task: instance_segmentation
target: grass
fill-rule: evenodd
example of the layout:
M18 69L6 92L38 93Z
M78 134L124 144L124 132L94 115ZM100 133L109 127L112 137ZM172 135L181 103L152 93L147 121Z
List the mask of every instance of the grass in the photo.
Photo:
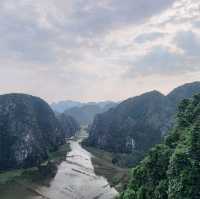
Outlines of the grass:
M0 184L4 184L9 181L10 181L15 178L21 176L24 171L25 170L20 169L22 170L17 170L11 171L0 173Z
M31 167L33 168L23 169L19 169L10 171L2 172L0 174L0 185L3 184L9 183L9 182L17 180L30 181L41 178L40 175L39 171L37 167ZM57 165L64 160L65 160L67 153L71 151L69 143L65 143L67 144L63 145L56 151L48 154L49 156L48 160L47 160L40 165L45 166L49 165L48 164L48 162L52 162Z
M70 145L71 144L67 143L66 144L61 146L57 151L50 153L49 152L49 157L48 161L59 161L57 162L65 160L67 153L70 152L71 148L70 150Z
M103 150L97 149L96 148L83 146L83 147L93 155L92 160L92 161L96 175L104 176L109 181L110 185L114 187L119 191L121 191L122 190L124 185L128 183L129 179L129 169L125 168L122 168L117 166L112 163L113 155L112 153L107 152Z

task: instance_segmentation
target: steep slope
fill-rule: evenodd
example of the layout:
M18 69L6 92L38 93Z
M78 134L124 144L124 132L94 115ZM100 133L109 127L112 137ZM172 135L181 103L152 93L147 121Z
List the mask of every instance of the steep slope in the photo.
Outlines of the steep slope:
M142 155L147 151L154 145L161 142L162 137L167 133L172 126L175 119L175 114L177 110L177 105L182 99L190 97L194 94L200 92L200 82L196 82L184 85L172 91L169 95L165 96L160 93L156 91L150 92L137 97L131 98L125 101L120 104L115 108L108 111L102 114L97 115L89 131L89 137L85 144L113 152L126 153L130 153L134 154L138 153Z
M59 123L49 105L41 99L36 97L31 96L22 94L8 94L6 95L1 95L0 98L0 170L5 169L17 168L22 167L27 167L31 166L36 165L42 161L47 158L48 151L56 150L58 146L64 142L64 135Z
M167 138L164 143L153 148L145 159L132 171L131 180L129 186L121 195L121 199L161 199L196 199L200 198L200 127L200 95L196 95L192 100L184 100L179 107L177 122L173 130Z
M57 117L59 121L61 126L62 126L63 132L65 133L65 137L68 138L69 138L75 135L75 134L80 128L79 124L78 123L73 117L65 115L66 114L59 114Z
M88 143L93 146L96 146L110 151L119 152L128 152L141 151L145 151L154 144L159 143L161 139L161 135L169 125L167 122L169 120L172 111L170 101L163 95L157 91L153 91L140 96L129 99L125 101L118 106L114 109L112 109L107 112L96 117L92 126L90 130L90 134L88 139Z
M182 86L176 88L171 92L166 96L173 102L173 103L177 108L177 104L181 102L183 99L187 99L193 97L193 95L200 93L200 82L198 82L200 81L196 82L185 84Z

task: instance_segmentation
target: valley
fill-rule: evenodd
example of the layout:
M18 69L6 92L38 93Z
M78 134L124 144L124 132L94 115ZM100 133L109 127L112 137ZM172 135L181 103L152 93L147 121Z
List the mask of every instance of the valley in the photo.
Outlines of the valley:
M124 199L175 199L180 195L173 186L181 190L191 199L191 195L199 196L198 186L195 181L199 181L194 175L199 176L199 126L200 82L193 82L176 88L166 96L157 91L151 91L116 104L104 102L102 106L110 107L107 111L105 107L103 112L97 112L92 108L94 104L85 105L73 108L75 114L69 113L67 110L61 113L54 111L45 101L40 98L24 94L9 94L0 96L0 189L1 199L113 199L117 197ZM191 172L187 169L191 167Z
M80 143L87 135L84 130L81 130L75 138L70 140L69 142L71 150L66 156L65 160L61 161L58 165L57 171L54 177L49 178L45 179L44 178L40 179L40 178L33 180L34 176L30 179L20 177L3 185L0 186L1 199L9 199L11 198L20 199L81 199L95 198L102 199L111 199L117 195L117 191L113 188L111 188L107 180L103 177L95 174L91 159L92 155L81 147Z

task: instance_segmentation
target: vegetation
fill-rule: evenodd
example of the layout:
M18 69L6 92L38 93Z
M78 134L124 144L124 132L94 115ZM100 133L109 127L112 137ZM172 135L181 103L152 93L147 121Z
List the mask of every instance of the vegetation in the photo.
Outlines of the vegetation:
M57 114L57 117L61 127L62 127L63 132L65 133L65 137L68 138L69 138L75 135L77 131L81 130L80 129L80 126L76 120L71 116L69 116L65 114Z
M66 158L67 153L70 151L70 146L68 142L67 144L60 146L58 150L55 152L49 152L49 159L41 164L40 166L36 167L29 168L27 169L23 169L13 170L5 172L2 171L0 174L0 185L6 184L10 183L14 181L22 181L20 180L27 181L33 181L38 180L36 181L47 180L45 179L49 177L51 178L55 173L57 169L56 165L57 165Z
M92 161L94 168L95 173L100 176L104 176L109 182L111 186L116 188L118 191L122 191L123 189L123 185L128 183L129 175L129 170L126 168L122 168L118 166L113 164L113 154L105 151L104 150L96 149L97 148L82 146L93 155L92 160Z
M148 155L137 167L132 170L130 183L125 191L121 194L120 199L200 199L200 95L195 95L193 99L189 100L183 100L179 107L176 124L174 128L165 140L163 144L158 145L151 150Z
M65 143L65 136L59 123L54 113L46 102L40 98L24 94L8 94L0 96L0 171L15 169L28 168L40 165L44 161L48 159L47 151L56 151L58 147Z
M191 98L195 94L200 92L200 82L193 82L174 89L171 93L166 96L156 91L149 92L139 96L128 99L124 101L114 108L102 114L96 116L93 123L89 129L89 136L86 142L87 145L115 153L126 153L125 158L120 156L115 156L115 162L119 165L122 163L129 167L133 167L141 161L149 150L157 144L162 142L164 137L173 126L178 105L184 98Z

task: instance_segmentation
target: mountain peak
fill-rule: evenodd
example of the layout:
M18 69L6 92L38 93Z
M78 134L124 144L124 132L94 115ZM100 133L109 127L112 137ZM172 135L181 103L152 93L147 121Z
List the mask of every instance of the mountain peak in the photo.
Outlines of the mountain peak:
M192 98L193 96L194 95L200 93L200 81L196 81L194 82L185 84L176 88L167 95L167 97L171 100L176 102L180 102L182 100L186 98Z

